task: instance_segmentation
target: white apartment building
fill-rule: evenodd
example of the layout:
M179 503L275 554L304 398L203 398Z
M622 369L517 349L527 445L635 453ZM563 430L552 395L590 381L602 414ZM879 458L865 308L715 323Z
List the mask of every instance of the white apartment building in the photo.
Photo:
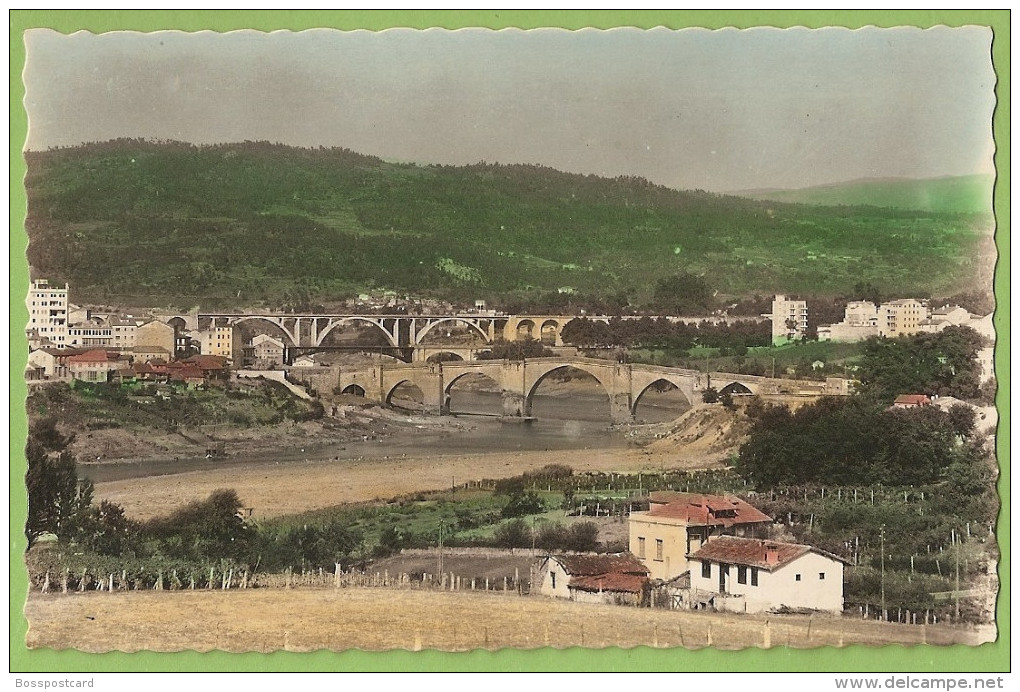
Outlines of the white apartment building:
M785 295L777 294L774 299L772 305L772 312L762 316L771 319L772 325L772 345L779 345L795 340L803 339L808 327L808 313L806 301L789 299Z
M29 313L29 322L25 330L30 334L35 334L40 342L48 341L53 345L59 347L68 347L68 296L69 288L66 284L61 288L50 285L47 279L36 279L31 285L26 302Z

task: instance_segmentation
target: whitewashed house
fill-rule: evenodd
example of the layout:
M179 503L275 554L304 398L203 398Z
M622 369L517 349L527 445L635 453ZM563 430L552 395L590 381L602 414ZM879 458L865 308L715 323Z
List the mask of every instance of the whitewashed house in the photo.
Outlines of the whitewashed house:
M550 556L544 558L538 567L535 579L538 587L536 591L541 595L583 602L642 606L648 587L648 569L632 556L626 554L606 555L584 554Z
M840 613L843 609L843 570L847 560L811 546L764 540L722 536L710 540L689 556L691 603L722 611L755 613L783 609L805 609Z

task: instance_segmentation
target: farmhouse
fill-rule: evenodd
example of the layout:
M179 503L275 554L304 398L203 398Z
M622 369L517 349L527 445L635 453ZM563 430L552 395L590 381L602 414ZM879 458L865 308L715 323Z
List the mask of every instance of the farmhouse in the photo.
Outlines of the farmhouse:
M843 577L844 559L811 546L763 540L721 536L710 540L689 556L691 567L691 602L726 611L754 613L785 608L818 610L839 613L843 608Z
M648 568L652 578L663 580L673 579L688 570L687 556L712 537L722 535L754 536L763 533L773 519L737 497L686 493L652 493L649 498L650 510L646 512L632 512L629 519L630 551Z
M644 604L648 586L648 569L628 554L605 555L579 554L569 555L547 556L540 564L536 578L539 584L538 594L583 602L616 604L636 606Z

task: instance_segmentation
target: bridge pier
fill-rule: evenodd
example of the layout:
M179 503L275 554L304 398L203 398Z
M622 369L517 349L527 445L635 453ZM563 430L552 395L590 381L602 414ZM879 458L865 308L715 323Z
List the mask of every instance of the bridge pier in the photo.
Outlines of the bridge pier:
M611 396L610 401L610 411L611 419L614 424L621 424L633 422L635 418L630 393L626 392L620 392Z
M530 413L526 396L520 392L501 389L501 396L503 418L522 418L529 417Z

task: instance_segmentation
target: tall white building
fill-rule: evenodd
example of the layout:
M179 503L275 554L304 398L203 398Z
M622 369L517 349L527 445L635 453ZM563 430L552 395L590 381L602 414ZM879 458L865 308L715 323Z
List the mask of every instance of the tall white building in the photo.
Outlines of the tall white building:
M26 329L30 337L34 334L40 343L47 341L60 348L68 346L68 298L69 288L66 284L62 288L50 285L47 279L36 279L31 285L26 302L29 313L29 322Z
M773 300L771 313L763 316L771 319L772 325L772 345L778 345L803 338L807 330L808 322L808 313L806 301L788 299L785 295L779 294Z

